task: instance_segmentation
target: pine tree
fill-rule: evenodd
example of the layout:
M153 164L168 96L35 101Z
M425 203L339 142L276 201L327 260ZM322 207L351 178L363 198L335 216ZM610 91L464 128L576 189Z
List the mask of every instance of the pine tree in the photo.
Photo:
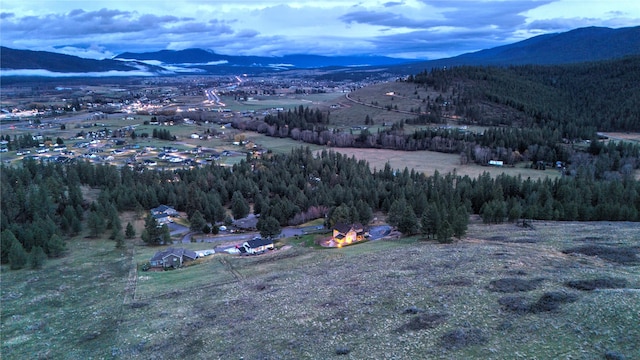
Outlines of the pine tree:
M343 204L334 208L331 212L329 218L329 222L328 227L332 227L339 223L348 224L352 222L351 210L349 206Z
M406 209L410 206L404 198L401 198L396 200L392 203L388 212L387 219L388 223L395 227L399 226Z
M105 231L106 225L104 217L97 211L91 211L87 220L87 224L89 228L90 234L93 237L97 237Z
M128 239L133 239L135 236L136 235L135 230L133 226L130 222L128 222L126 228L125 233L125 237Z
M240 191L235 191L232 196L231 205L231 209L234 219L240 219L246 217L249 213L250 209L249 205L244 198Z
M437 238L438 242L443 243L450 243L452 240L453 233L453 229L451 225L448 220L444 220L438 227L437 234Z
M163 234L162 229L155 218L149 213L145 219L145 227L141 235L142 240L147 244L152 245L157 245L161 244L163 240L161 235Z
M260 231L261 236L266 237L272 237L277 235L281 233L281 228L278 220L273 217L269 216L259 218L256 228Z
M461 206L451 213L451 222L450 220L452 230L452 234L459 239L466 234L468 226L468 220L469 216L464 206Z
M0 243L1 263L4 264L9 262L9 252L11 248L14 243L19 243L13 232L7 229L3 231L0 235Z
M47 257L47 256L42 248L38 246L37 246L33 248L29 254L29 262L32 269L40 269L44 263Z
M162 242L162 244L171 244L173 243L168 225L167 224L163 224L160 229L160 238Z
M413 210L410 206L405 207L401 217L397 225L398 230L404 234L409 235L413 235L417 233L419 228L418 220Z
M115 239L114 237L115 242L115 246L117 249L121 249L125 247L125 241L124 236L121 231L118 231L115 235Z
M11 270L15 270L23 268L27 263L28 258L25 250L20 242L16 241L16 242L12 244L9 250L8 257Z
M420 220L421 233L426 235L427 237L436 236L437 227L440 221L440 217L436 207L430 204L427 207L423 213Z
M191 216L189 220L190 220L190 230L196 232L201 232L206 224L206 222L203 216L200 212L200 211L196 210Z
M61 256L66 249L66 244L62 237L56 234L53 234L47 243L45 249L47 254L51 257L57 257Z

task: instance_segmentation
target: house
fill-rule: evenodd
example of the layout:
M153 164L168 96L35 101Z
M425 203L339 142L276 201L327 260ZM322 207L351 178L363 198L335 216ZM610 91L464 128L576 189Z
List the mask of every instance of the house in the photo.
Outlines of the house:
M182 248L174 248L170 247L163 251L159 251L151 258L150 263L150 267L161 268L177 268L181 267L188 262L195 260L198 256L194 251Z
M367 235L362 224L356 223L349 225L342 223L336 223L333 229L332 242L338 247L349 245L363 240Z
M252 254L254 255L262 253L268 250L274 250L274 244L272 238L263 238L257 237L243 243L243 245L237 247L241 254Z
M156 220L159 225L167 224L173 222L173 217L179 217L179 213L173 208L169 206L165 205L161 205L157 207L150 210L152 217Z
M171 216L178 216L179 214L175 209L169 206L165 205L161 205L157 207L152 209L151 210L152 215L159 214L165 214Z
M161 213L157 214L152 214L152 216L156 221L158 224L159 225L168 224L173 222L173 221L172 217L167 214Z

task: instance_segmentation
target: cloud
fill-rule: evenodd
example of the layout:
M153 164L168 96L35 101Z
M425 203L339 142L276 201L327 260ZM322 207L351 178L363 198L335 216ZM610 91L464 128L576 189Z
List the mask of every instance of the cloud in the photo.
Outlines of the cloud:
M399 6L404 4L404 2L397 2L391 1L381 4L385 7L390 7Z
M145 71L134 70L132 71L117 71L95 72L69 73L54 72L43 69L28 69L23 70L3 70L0 72L2 76L29 76L52 77L119 77L124 76L128 77L133 76L157 76L157 74Z
M369 54L418 57L451 56L513 42L544 33L564 31L583 26L604 26L615 27L634 26L640 23L640 7L630 0L618 3L604 0L591 0L588 6L575 7L575 0L455 0L361 0L356 3L344 0L300 0L284 3L273 0L226 1L185 0L178 5L163 1L110 0L106 9L104 1L67 1L3 0L2 25L0 37L3 46L23 49L56 51L93 58L105 58L127 51L140 52L166 49L205 48L222 54L276 56L295 53L329 55Z
M73 45L53 47L47 51L49 51L62 53L68 55L76 56L84 58L95 59L100 59L111 58L116 54L114 54L103 46L98 45L94 44L76 44Z
M94 11L87 11L80 9L75 9L63 14L50 14L38 16L17 16L5 13L2 28L3 45L12 47L44 50L47 47L57 47L60 52L72 55L82 55L82 49L71 44L95 44L98 40L103 51L94 51L97 49L85 49L85 56L93 58L104 58L113 56L113 52L126 51L133 43L136 48L165 49L169 43L186 39L203 38L235 33L227 21L215 19L204 21L194 21L193 18L168 15L142 14L132 11L101 9ZM109 48L113 51L104 51L104 48Z
M536 8L550 2L550 1L508 1L490 2L470 1L438 2L429 2L431 10L422 12L414 11L389 11L363 10L353 11L343 15L339 18L346 23L356 23L377 26L419 29L426 29L434 27L471 28L490 26L497 28L507 28L511 29L525 23L526 18L522 13ZM410 14L410 17L404 14Z

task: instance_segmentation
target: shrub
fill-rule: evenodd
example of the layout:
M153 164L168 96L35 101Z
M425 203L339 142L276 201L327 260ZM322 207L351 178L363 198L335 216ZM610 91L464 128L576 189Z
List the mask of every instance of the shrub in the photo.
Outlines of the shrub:
M638 250L634 248L624 247L615 247L600 245L587 245L568 249L562 251L563 253L568 254L577 253L589 256L597 256L608 261L614 262L626 265L632 265L638 263L640 259L637 256Z
M494 292L501 292L505 293L518 292L522 292L531 291L537 288L542 279L537 279L529 280L517 278L505 278L491 281L488 287L488 290Z
M401 327L397 330L401 332L408 331L416 331L426 329L432 329L444 323L447 317L447 314L439 313L425 313L414 317L406 324Z
M572 280L565 283L566 286L572 288L585 291L589 291L597 289L614 289L623 288L627 287L627 283L626 279L618 278L604 277L600 278L585 280Z
M441 342L442 346L448 349L455 349L473 345L477 345L482 344L486 341L486 337L480 329L474 328L466 329L462 328L458 328L444 334L441 338Z

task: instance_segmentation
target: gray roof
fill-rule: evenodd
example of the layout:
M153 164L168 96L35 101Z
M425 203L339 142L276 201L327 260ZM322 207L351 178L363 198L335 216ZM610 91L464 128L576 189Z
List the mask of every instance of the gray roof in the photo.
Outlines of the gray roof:
M273 243L273 240L269 239L261 238L255 238L250 240L249 240L245 243L251 248L255 248L261 246L269 245Z
M345 234L352 230L356 231L357 232L363 231L363 227L360 223L356 223L349 225L342 223L336 223L333 228L339 232L343 234Z
M187 257L191 259L196 259L197 255L194 251L182 248L174 248L170 247L162 251L158 251L151 259L151 261L157 261L162 260L171 255L173 255L182 258Z

